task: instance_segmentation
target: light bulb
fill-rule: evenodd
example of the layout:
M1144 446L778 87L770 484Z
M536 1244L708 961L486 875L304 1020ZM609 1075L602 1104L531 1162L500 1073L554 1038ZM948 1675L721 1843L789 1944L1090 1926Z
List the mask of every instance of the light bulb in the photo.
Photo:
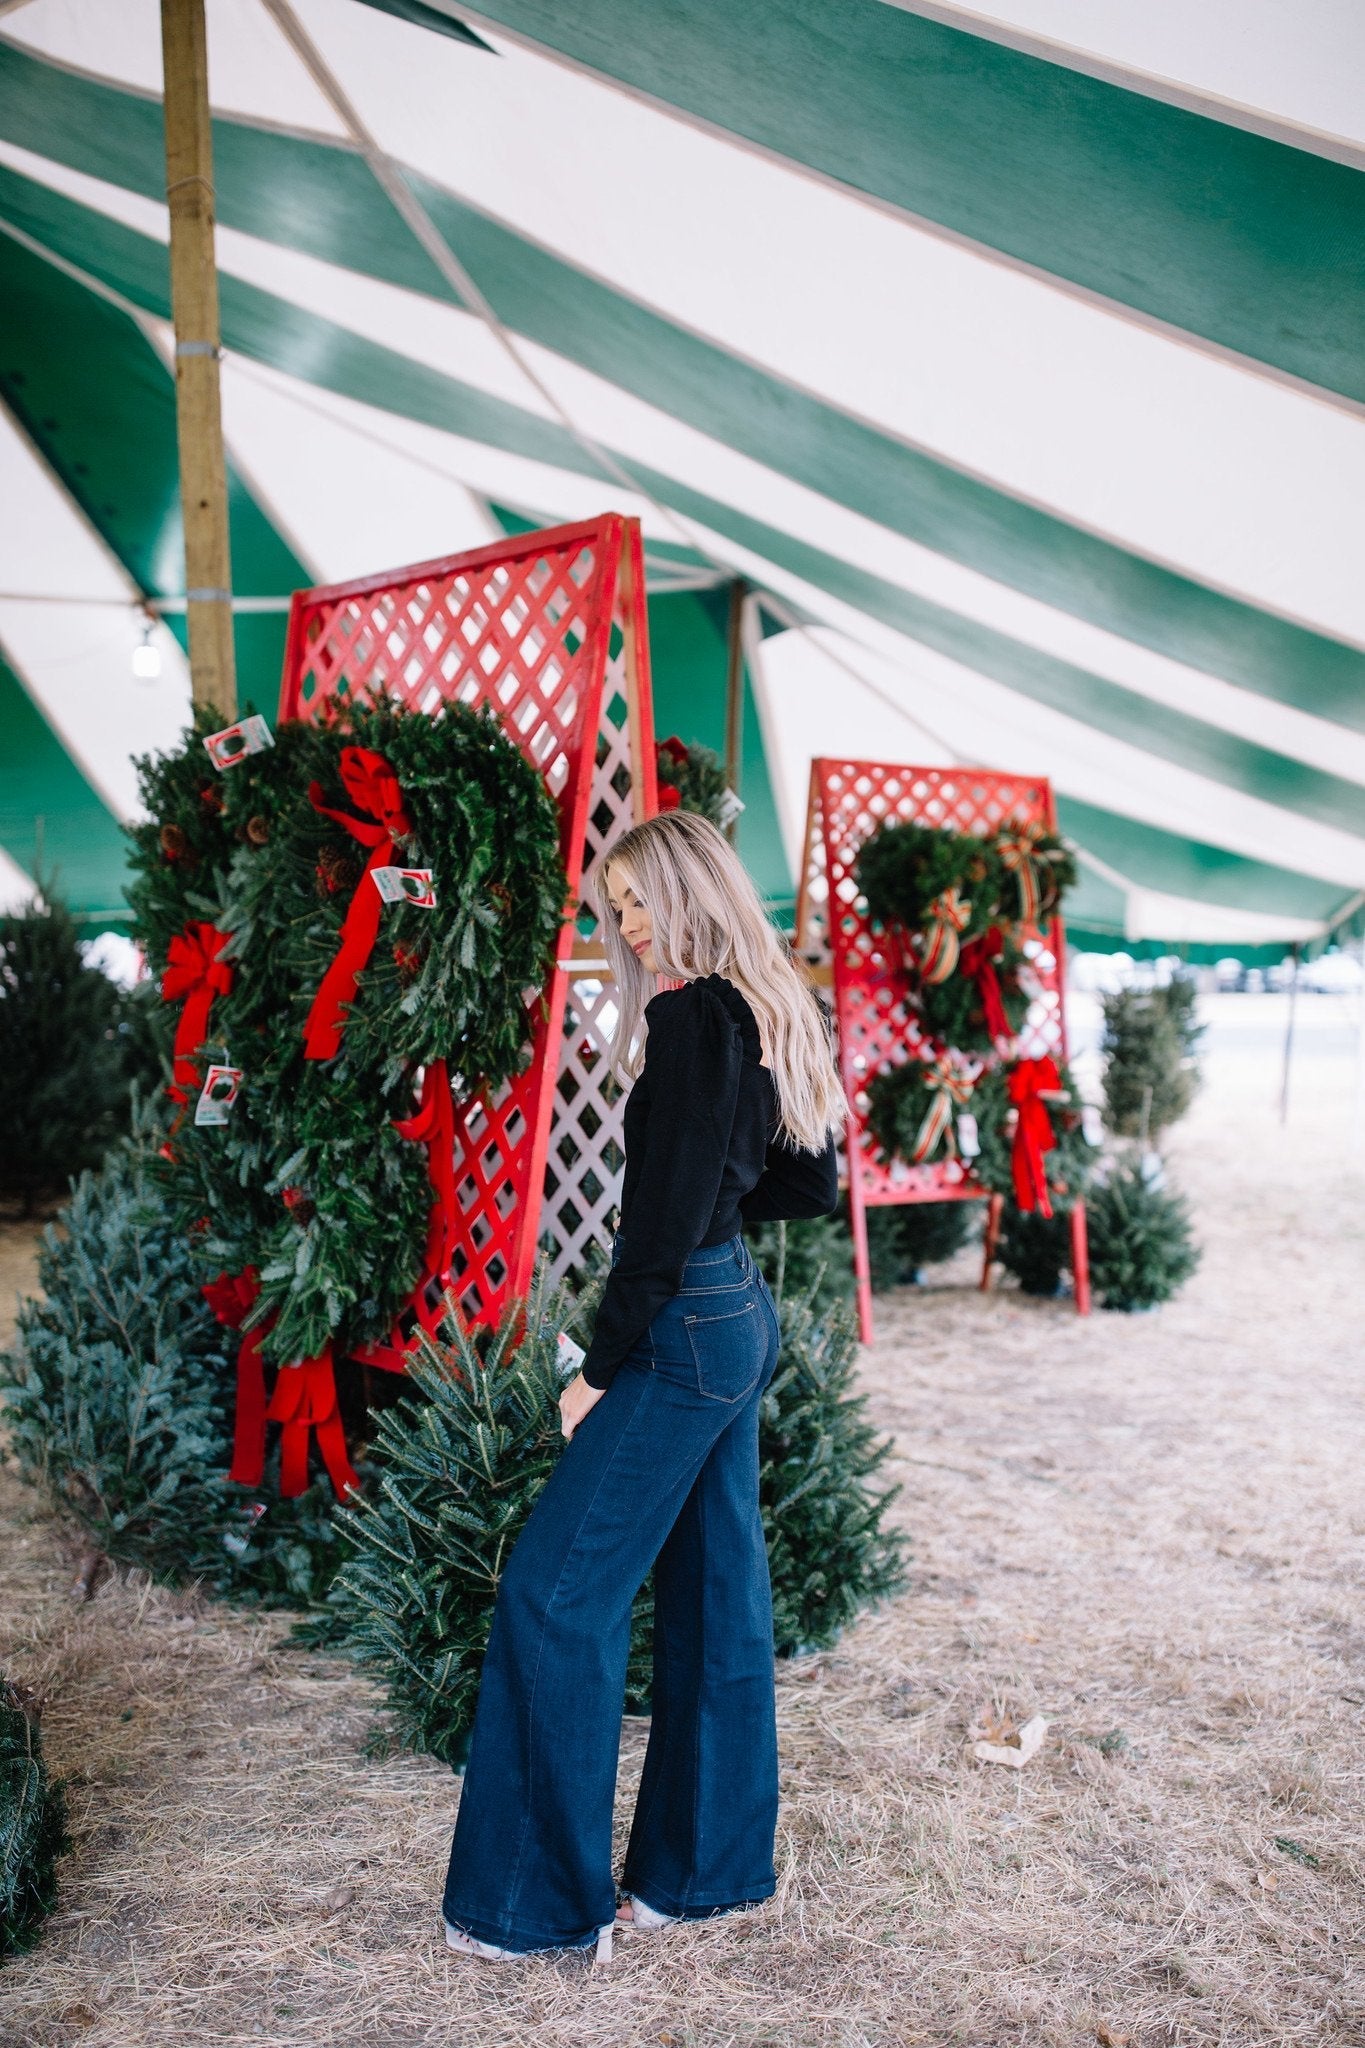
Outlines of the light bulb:
M149 619L143 625L141 641L134 647L131 658L132 672L135 678L145 681L155 680L161 674L161 658L159 649L152 640L152 625Z

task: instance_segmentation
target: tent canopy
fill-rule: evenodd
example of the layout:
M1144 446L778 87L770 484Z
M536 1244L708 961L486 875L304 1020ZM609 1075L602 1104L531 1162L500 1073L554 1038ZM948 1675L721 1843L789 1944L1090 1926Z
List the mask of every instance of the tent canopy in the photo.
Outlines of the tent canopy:
M989 16L946 4L736 0L499 0L475 13L417 0L208 0L239 683L246 699L273 706L288 592L615 506L645 525L659 728L721 745L730 586L745 579L746 708L741 848L775 906L790 903L812 753L989 764L1053 777L1063 824L1085 855L1075 921L1096 939L1242 947L1314 938L1354 911L1365 888L1365 128L1358 96L1365 18L1349 1L1206 0L997 0ZM91 920L121 914L120 820L136 806L132 756L173 742L187 711L156 0L28 0L0 12L0 733L0 888L17 897L48 871ZM146 635L161 649L160 678L136 681L130 657Z

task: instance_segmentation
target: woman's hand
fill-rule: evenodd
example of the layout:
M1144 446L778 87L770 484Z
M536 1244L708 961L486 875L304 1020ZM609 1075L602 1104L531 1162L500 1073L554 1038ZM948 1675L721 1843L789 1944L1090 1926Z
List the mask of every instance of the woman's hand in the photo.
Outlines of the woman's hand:
M601 1398L606 1390L593 1387L585 1380L581 1372L565 1387L559 1398L563 1434L566 1440L571 1439L577 1427Z

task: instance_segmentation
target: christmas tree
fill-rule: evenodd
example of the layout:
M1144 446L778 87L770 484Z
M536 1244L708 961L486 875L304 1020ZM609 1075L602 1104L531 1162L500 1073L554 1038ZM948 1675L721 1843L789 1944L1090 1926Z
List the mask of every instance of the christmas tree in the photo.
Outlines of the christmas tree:
M125 1053L120 1030L122 1001L115 984L81 957L78 926L59 898L47 890L28 908L0 918L0 1192L22 1197L25 1215L32 1214L42 1196L63 1192L70 1177L97 1163L127 1120L128 1087Z
M557 1401L564 1382L556 1341L580 1316L580 1306L565 1292L551 1293L539 1275L525 1305L511 1310L496 1332L468 1330L456 1313L447 1317L436 1340L423 1336L409 1366L413 1391L378 1417L374 1450L384 1475L378 1491L338 1516L350 1554L342 1568L330 1603L354 1654L381 1673L402 1745L459 1765L465 1753L501 1571L563 1444ZM627 1696L637 1698L648 1687L648 1595L636 1603Z
M892 1447L866 1420L866 1398L851 1391L857 1346L856 1321L843 1303L817 1310L809 1297L787 1291L778 1298L781 1346L777 1370L764 1396L760 1416L760 1496L772 1584L775 1648L783 1655L829 1646L860 1611L893 1594L903 1582L906 1536L884 1520L899 1488L883 1486L880 1475Z
M67 1849L65 1794L61 1785L48 1779L36 1723L22 1689L0 1680L0 1961L32 1946L57 1897L56 1861Z
M459 1764L467 1742L499 1578L508 1555L563 1444L556 1401L564 1381L556 1347L560 1331L586 1323L591 1299L550 1293L538 1279L521 1319L511 1314L496 1333L466 1331L452 1316L436 1341L424 1340L412 1364L415 1392L379 1417L373 1449L384 1474L380 1490L338 1516L353 1556L343 1566L330 1602L354 1652L382 1675L401 1743ZM863 1399L849 1393L856 1343L853 1321L841 1306L817 1314L805 1299L786 1294L780 1304L783 1351L760 1413L760 1494L773 1583L775 1646L779 1653L828 1645L861 1609L893 1592L903 1579L904 1537L883 1523L895 1490L881 1488L878 1476L890 1450L866 1421ZM627 1703L641 1703L650 1683L650 1598L647 1584L636 1601L627 1686Z
M1205 1030L1195 1020L1197 992L1189 976L1176 976L1162 988L1118 990L1102 997L1105 1115L1109 1129L1119 1136L1153 1138L1179 1120L1187 1111L1199 1083L1198 1049Z
M1013 1202L1005 1201L996 1253L1003 1267L1019 1279L1022 1292L1047 1299L1061 1292L1063 1274L1072 1268L1070 1212L1058 1211L1049 1219L1036 1212L1021 1212Z
M1194 1242L1186 1199L1165 1188L1159 1162L1132 1160L1116 1167L1087 1199L1091 1277L1097 1300L1106 1309L1131 1312L1152 1307L1170 1299L1199 1266L1200 1253Z
M84 1175L44 1243L38 1268L42 1297L22 1304L16 1345L0 1358L0 1391L9 1441L22 1473L80 1526L93 1548L122 1564L140 1566L160 1580L201 1583L211 1590L277 1603L306 1604L321 1597L339 1561L323 1483L296 1501L268 1504L229 1484L236 1333L222 1329L202 1297L200 1265L169 1207L155 1170L155 1122L144 1112L134 1137L113 1147L101 1171Z

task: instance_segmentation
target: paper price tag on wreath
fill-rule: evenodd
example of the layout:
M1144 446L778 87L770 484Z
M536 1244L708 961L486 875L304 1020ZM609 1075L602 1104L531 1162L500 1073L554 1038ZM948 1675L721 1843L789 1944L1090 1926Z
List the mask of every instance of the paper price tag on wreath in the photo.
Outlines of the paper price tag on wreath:
M437 905L431 869L407 869L394 866L381 866L370 870L372 878L383 901L387 903L404 902L418 908L433 908Z
M239 1093L243 1070L223 1065L209 1065L196 1107L194 1121L197 1126L225 1126L229 1121L230 1113Z
M221 773L238 764L248 756L264 751L274 745L273 736L265 718L259 715L252 715L206 737L203 743L215 768Z

